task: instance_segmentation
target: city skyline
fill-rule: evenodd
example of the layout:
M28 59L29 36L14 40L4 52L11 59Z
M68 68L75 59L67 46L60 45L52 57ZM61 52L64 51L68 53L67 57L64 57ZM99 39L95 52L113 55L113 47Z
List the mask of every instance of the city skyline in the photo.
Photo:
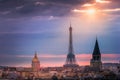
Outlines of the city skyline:
M120 22L119 24L120 18L120 1L118 0L59 0L61 1L55 0L10 0L0 0L0 65L17 66L26 66L27 63L27 67L31 65L31 61L34 55L35 51L37 51L41 66L59 66L65 64L66 54L67 56L69 43L68 40L69 35L68 33L68 29L70 25L70 21L73 29L73 39L74 53L76 54L76 58L79 65L88 65L92 54L95 42L97 35L101 53L103 58L102 59L103 62L118 62L120 57L120 34L119 36L120 30Z

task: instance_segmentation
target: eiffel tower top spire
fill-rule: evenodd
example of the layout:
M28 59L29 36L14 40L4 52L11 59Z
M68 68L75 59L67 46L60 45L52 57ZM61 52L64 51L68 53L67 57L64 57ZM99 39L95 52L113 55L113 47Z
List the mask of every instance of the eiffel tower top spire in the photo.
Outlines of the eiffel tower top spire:
M70 22L69 33L69 54L73 54L73 46L72 33L72 29L71 24Z

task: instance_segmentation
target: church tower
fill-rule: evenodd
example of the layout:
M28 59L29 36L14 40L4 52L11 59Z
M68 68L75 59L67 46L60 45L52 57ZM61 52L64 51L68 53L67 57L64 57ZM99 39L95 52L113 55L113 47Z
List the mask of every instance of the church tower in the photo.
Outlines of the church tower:
M94 50L92 56L92 58L90 62L90 65L93 71L100 71L102 68L101 55L99 47L98 40L96 39Z
M39 60L37 56L37 55L36 51L34 57L32 60L32 68L33 72L38 72L40 69L40 64Z
M70 24L69 31L69 47L67 56L66 63L64 66L65 67L78 67L78 65L76 63L76 59L74 54L73 47L72 34L72 28Z

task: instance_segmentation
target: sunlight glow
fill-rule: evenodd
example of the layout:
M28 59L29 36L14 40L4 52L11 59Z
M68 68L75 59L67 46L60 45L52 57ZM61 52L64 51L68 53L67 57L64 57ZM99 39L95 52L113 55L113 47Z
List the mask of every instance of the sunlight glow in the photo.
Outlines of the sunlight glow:
M87 4L89 3L85 4L81 7L90 7L94 5L95 4Z
M91 15L96 13L98 11L94 8L89 8L91 9L81 10L75 9L72 11L77 12L86 13Z
M78 26L77 29L76 28L75 30L75 34L81 34L81 37L83 35L88 36L96 34L100 34L98 35L103 34L105 34L106 26L107 24L105 20L103 19L108 16L105 15L101 13L105 12L103 10L103 12L98 9L98 8L93 7L89 8L91 7L88 8L74 9L73 12L78 13L73 15L77 16L75 20L73 20L77 22L73 24L77 24L74 26ZM78 28L82 29L81 33L78 29ZM80 17L80 19L77 19L77 17ZM81 27L82 26L86 26L87 27ZM81 26L79 27L80 24ZM95 31L93 32L90 31Z
M92 14L100 12L116 12L120 11L120 8L108 9L100 9L102 10L92 8L90 9L81 10L77 9L74 9L73 12L83 13L87 13Z
M96 2L101 2L103 0L96 0Z
M87 13L90 14L95 14L96 12L97 11L93 8L91 9L86 10Z

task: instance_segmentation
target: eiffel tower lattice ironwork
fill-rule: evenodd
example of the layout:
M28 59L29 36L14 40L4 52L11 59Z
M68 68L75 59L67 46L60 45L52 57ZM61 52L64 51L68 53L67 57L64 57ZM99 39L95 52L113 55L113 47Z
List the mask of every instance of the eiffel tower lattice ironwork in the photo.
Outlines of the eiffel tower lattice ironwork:
M67 67L74 67L79 66L76 64L76 60L73 49L73 45L72 34L72 28L70 24L69 31L69 47L67 56L66 63L64 66Z

